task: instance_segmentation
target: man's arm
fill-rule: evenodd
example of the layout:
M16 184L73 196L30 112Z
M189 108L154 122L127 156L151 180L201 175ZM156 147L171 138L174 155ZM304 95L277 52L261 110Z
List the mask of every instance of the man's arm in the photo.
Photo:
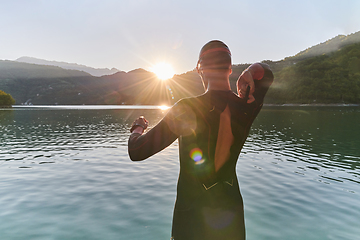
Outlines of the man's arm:
M167 114L156 126L146 133L144 135L143 133L147 126L147 121L141 117L135 120L131 129L132 134L130 136L128 143L128 152L132 161L141 161L153 155L167 147L181 135L187 135L192 133L196 127L196 119L195 115L189 106L180 101L172 107L172 108Z
M168 146L176 140L177 136L171 131L166 123L162 119L156 126L146 133L142 135L143 131L141 127L136 127L130 136L128 143L128 151L131 161L139 161L144 160L162 150Z
M270 68L267 64L261 63L255 63L250 66L245 70L241 74L237 82L237 88L240 98L245 98L248 91L248 99L247 103L251 103L255 101L262 103L266 93L273 81L273 74Z

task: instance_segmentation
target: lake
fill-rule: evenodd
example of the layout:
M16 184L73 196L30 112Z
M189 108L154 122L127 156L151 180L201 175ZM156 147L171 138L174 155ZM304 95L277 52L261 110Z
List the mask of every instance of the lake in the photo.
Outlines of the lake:
M131 162L127 154L127 143L131 122L140 115L144 115L150 122L150 127L157 123L166 113L166 109L116 106L79 106L59 107L19 107L12 109L0 109L0 239L10 240L19 239L84 239L115 240L170 239L172 215L176 192L176 184L179 171L177 141L164 151L142 162ZM355 240L360 238L360 107L314 107L275 106L263 108L253 125L250 134L238 161L237 171L244 202L247 239L252 240L315 240L330 239Z

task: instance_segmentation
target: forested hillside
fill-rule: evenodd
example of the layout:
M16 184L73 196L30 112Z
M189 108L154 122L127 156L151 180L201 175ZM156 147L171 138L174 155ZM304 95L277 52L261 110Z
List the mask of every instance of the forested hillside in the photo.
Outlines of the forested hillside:
M113 105L124 104L142 104L159 105L164 104L171 105L181 98L197 95L203 93L203 89L199 76L194 72L189 72L181 75L177 75L168 81L162 81L156 78L155 74L142 69L137 69L127 73L123 72L118 72L112 75L96 77L84 72L73 70L68 70L57 67L31 64L8 61L0 61L0 89L12 95L18 104L51 105L57 104L62 105L86 105L109 104Z
M331 53L340 49L345 46L360 42L360 32L356 32L345 36L346 35L339 35L323 43L318 44L298 53L294 57L290 57L292 61L296 60L297 61L303 60L308 58L325 54Z
M118 72L112 75L95 77L83 71L69 70L58 67L32 64L0 60L0 89L10 94L16 100L16 104L29 103L41 105L66 104L153 104L157 105L166 104L171 105L182 98L197 95L205 92L200 79L195 70L179 75L175 75L172 79L165 81L160 80L152 73L142 69L138 69L128 72ZM280 61L262 61L270 65L274 73L275 79L264 102L277 104L288 103L360 103L360 32L346 36L339 36ZM236 93L236 81L243 70L247 68L250 64L233 65L233 72L230 78L231 87Z
M360 103L360 43L344 46L343 48L330 54L322 55L306 59L293 64L292 66L287 67L275 72L275 80L267 96L267 102L272 103Z
M55 66L60 67L64 69L75 70L86 72L94 76L98 76L99 77L101 76L114 74L115 73L120 71L115 68L110 69L106 68L94 68L74 63L61 62L57 61L51 61L29 57L21 57L16 60L16 62L20 62L33 64L44 65Z

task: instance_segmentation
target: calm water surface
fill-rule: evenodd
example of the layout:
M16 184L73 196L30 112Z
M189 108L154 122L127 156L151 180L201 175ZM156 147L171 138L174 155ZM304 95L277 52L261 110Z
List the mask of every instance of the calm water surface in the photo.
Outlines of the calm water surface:
M128 129L134 118L144 114L154 126L166 113L158 109L126 109L86 108L78 107L73 109L59 108L18 108L11 110L0 110L0 239L97 239L105 240L122 239L126 240L169 239L177 178L179 172L177 142L159 154L143 162L131 162L127 155ZM360 107L265 107L254 123L249 137L239 159L237 170L244 201L247 233L247 240L275 239L279 240L360 239Z

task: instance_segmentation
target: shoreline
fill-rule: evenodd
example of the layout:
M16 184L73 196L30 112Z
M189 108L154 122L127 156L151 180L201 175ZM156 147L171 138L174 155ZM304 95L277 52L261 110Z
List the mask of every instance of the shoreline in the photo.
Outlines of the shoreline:
M278 107L282 106L287 107L308 107L306 106L313 107L359 107L360 105L360 104L353 104L335 103L327 104L323 103L309 104L299 104L295 103L277 104L268 104L264 103L263 106L266 107L273 107L271 106Z
M44 109L48 108L53 109L155 109L166 110L172 107L172 106L145 105L13 105L11 106L0 106L0 109L16 109L25 108ZM314 104L300 104L294 103L278 104L274 104L264 103L263 106L266 107L360 107L360 104L345 104L341 103L325 104L320 103Z

